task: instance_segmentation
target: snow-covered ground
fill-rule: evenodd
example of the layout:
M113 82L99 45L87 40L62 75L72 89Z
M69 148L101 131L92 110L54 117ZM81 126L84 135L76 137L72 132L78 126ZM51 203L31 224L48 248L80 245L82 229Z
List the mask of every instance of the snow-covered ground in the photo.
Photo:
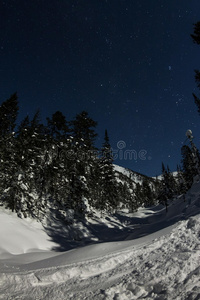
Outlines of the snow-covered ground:
M195 183L192 188L187 194L185 200L182 196L175 202L171 202L167 215L164 207L158 206L147 209L141 209L136 213L128 215L120 211L116 216L104 216L103 220L95 216L87 221L87 231L82 224L84 233L91 232L91 236L98 241L94 244L77 248L64 252L49 251L56 247L55 239L51 239L39 223L29 220L21 220L5 210L0 209L0 299L35 299L61 300L66 299L90 299L94 300L103 299L123 300L142 299L200 299L200 183ZM102 228L103 233L98 235ZM99 242L104 240L108 242ZM115 237L111 236L116 233Z
M38 249L43 250L49 250L57 244L51 242L48 236L44 231L43 225L35 220L30 219L26 219L22 220L15 214L8 210L1 208L0 213L0 258L1 258L10 254L21 254L26 252L38 250Z

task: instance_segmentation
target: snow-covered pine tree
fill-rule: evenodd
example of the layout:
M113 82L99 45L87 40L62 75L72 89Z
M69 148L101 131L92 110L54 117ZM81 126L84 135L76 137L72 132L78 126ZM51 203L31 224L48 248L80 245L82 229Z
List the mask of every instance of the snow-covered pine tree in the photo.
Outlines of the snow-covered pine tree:
M191 186L193 182L194 177L199 174L200 174L200 157L198 149L196 147L193 142L193 139L191 130L188 130L186 133L187 136L190 141L190 146L186 145L185 145L181 148L182 158L182 162L183 176L185 180L187 189L189 189Z
M99 202L100 197L101 193L100 179L101 173L99 161L99 155L98 151L94 150L95 151L91 152L90 158L88 162L88 169L89 167L88 174L89 172L88 177L87 183L88 185L88 193L89 191L88 198L88 204L95 208L98 208Z
M127 201L129 205L129 211L132 212L136 211L138 207L137 208L137 203L136 203L134 190L135 188L133 182L131 178L131 175L130 178L128 187L128 191L127 198L128 196L128 201Z
M154 200L156 203L156 199L157 200L161 189L162 183L156 175L156 177L154 181L154 188L153 186L154 192L153 190L154 196Z
M136 208L136 204L135 202L133 190L134 190L133 186L127 181L122 182L124 183L120 182L118 184L117 189L118 193L117 197L120 205L122 205L122 208L126 208L129 209L130 212L134 212Z
M192 132L189 128L189 130L187 130L186 135L190 142L190 146L192 153L193 160L194 166L196 170L197 174L200 174L200 155L199 151L193 141L194 137L192 136Z
M22 178L24 182L23 183L27 188L26 192L27 208L28 213L38 218L42 218L45 213L47 198L48 191L47 187L46 174L46 157L45 159L46 151L46 131L44 125L40 122L39 117L39 111L37 111L30 122L27 116L19 126L17 141L18 141L18 155L20 156L20 160L21 169L23 174Z
M73 206L77 212L81 212L83 214L85 207L84 203L86 199L91 198L91 193L89 196L89 191L88 186L91 186L93 179L91 182L91 175L96 167L94 163L95 161L93 158L93 153L96 149L94 144L97 136L95 132L95 128L97 124L94 120L89 117L88 112L84 111L76 116L74 120L70 122L71 128L71 132L73 140L72 145L73 156L74 158L73 165L71 166L72 170L69 182L71 191L69 197L72 204L73 202Z
M193 182L193 179L196 174L196 169L195 171L194 164L192 154L192 152L189 146L187 145L183 145L181 149L182 159L182 163L183 175L186 183L187 189L188 190L191 186Z
M17 116L19 107L18 106L17 94L15 93L7 100L1 104L0 109L0 189L1 201L5 203L8 207L12 209L13 211L17 209L18 201L18 170L16 162L16 154L15 149L16 145L15 134L14 130L15 130Z
M15 147L16 155L16 163L17 161L19 175L18 176L19 182L21 189L21 196L20 203L18 211L18 215L21 217L26 217L26 216L31 214L30 210L29 209L29 191L30 193L29 186L29 179L30 181L29 174L29 167L30 169L28 158L27 156L29 152L28 151L28 128L30 125L30 121L28 115L20 124L18 127L16 139L16 149Z
M134 192L135 196L135 199L137 207L138 207L142 206L144 202L143 201L143 196L142 187L137 181Z
M117 191L117 183L114 170L113 163L113 156L111 146L110 144L108 134L106 129L105 131L104 142L102 146L101 152L100 163L99 168L100 166L100 176L99 180L101 192L99 202L99 208L102 210L106 210L110 211L116 209L119 203L119 201Z
M173 175L173 173L171 173L169 167L165 168L164 163L162 163L162 176L160 190L158 196L158 201L163 204L164 204L166 208L166 213L168 210L168 200L173 198L177 193L177 188L175 179Z
M180 165L178 165L177 168L176 180L177 184L177 193L178 195L185 194L187 190L187 187L183 172L183 171Z
M47 146L47 156L49 160L47 171L48 185L48 189L51 195L55 205L58 206L58 209L63 210L70 206L67 202L69 191L69 179L70 167L73 162L68 159L67 153L71 152L71 147L72 141L69 135L69 130L67 122L65 116L59 110L53 114L51 118L47 118L47 129L48 133Z
M150 184L150 181L146 178L145 177L142 183L142 196L143 202L145 206L152 206L154 203L154 194Z

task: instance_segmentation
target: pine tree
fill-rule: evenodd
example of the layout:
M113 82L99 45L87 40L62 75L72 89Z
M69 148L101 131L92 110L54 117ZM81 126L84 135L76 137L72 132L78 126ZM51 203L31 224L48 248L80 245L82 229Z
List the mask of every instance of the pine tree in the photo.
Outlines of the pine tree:
M91 119L86 111L84 111L77 115L75 119L69 123L71 126L72 143L71 144L71 151L73 159L68 162L71 162L70 167L71 171L69 175L69 186L70 192L68 196L68 202L70 202L76 212L83 214L85 210L84 202L89 197L91 202L91 194L89 191L89 187L92 183L90 179L91 175L94 170L95 166L94 164L93 153L96 149L94 144L97 135L94 130L97 124L94 120Z
M200 44L200 22L196 22L198 23L194 24L194 34L191 34L192 40L193 38L194 43L199 44Z
M198 174L198 170L199 168L197 164L197 159L195 154L192 150L188 145L184 145L181 150L182 156L182 162L183 176L185 180L186 184L187 190L191 187L193 182L193 178Z
M177 181L177 193L178 195L185 194L187 190L187 187L186 182L184 176L183 170L182 170L181 166L178 165L177 168L176 183Z
M126 194L126 198L124 199L122 198L123 203L125 201L126 201L128 205L129 211L132 212L136 211L137 207L136 201L135 200L134 187L133 182L130 177L129 185L128 183L128 188Z
M87 180L88 186L88 190L89 194L88 195L88 199L89 205L90 205L95 208L99 208L99 201L101 193L101 186L100 184L101 172L99 160L99 153L96 151L95 150L91 156L90 155L90 160L88 161L89 173L87 177L89 179Z
M191 34L191 36L193 40L193 42L199 45L200 45L200 22L196 22L198 23L194 24L194 34ZM200 90L200 72L199 70L195 70L195 79L198 87ZM197 106L199 114L200 114L200 100L193 92L193 95L195 103Z
M162 177L160 190L158 195L158 199L160 203L164 204L166 208L166 213L168 210L168 200L173 198L177 193L176 181L173 175L170 171L169 167L167 165L167 169L164 165L164 163L162 163Z
M52 116L52 118L47 118L47 126L49 131L49 135L55 139L61 141L59 140L65 141L69 132L69 130L65 116L60 111L56 111Z
M116 181L114 169L113 164L113 158L111 146L110 144L108 134L106 129L105 132L104 142L102 146L101 152L100 163L99 168L100 166L100 181L99 179L101 192L99 203L99 207L102 211L104 209L108 210L111 210L116 209L119 203L117 193L117 181Z
M14 134L8 138L6 145L6 148L1 153L0 177L0 182L1 198L7 207L9 207L13 211L17 211L17 210L19 206L19 198L18 179L19 171L16 158L16 140Z
M5 137L9 134L11 134L14 130L16 125L16 121L18 113L19 108L18 105L18 100L17 95L15 92L10 98L1 104L0 109L0 137L6 138Z
M154 197L155 201L154 199L155 203L157 198L158 199L159 194L161 189L162 183L158 178L156 175L156 178L154 182Z
M196 105L198 109L198 113L200 114L200 99L193 93L194 100Z
M70 207L74 209L75 215L76 216L81 217L79 216L83 217L85 216L86 208L85 202L87 198L88 194L88 190L87 183L85 176L78 175L76 171L76 169L73 170L75 171L71 174L70 183L70 191L68 200L70 204Z
M48 190L50 193L55 205L58 206L58 210L63 211L67 210L70 206L69 204L68 197L70 191L69 182L69 175L71 168L72 163L73 165L73 160L67 158L70 151L72 151L72 141L69 135L69 130L67 122L65 117L59 110L52 115L51 119L47 117L47 130L48 134L46 144L46 156L49 161L46 167L46 183L48 186Z
M144 202L143 199L143 194L142 187L137 181L136 185L134 193L135 193L135 199L137 207L138 207L142 206Z
M28 117L23 120L19 127L17 139L18 143L18 150L19 160L18 164L20 165L21 169L22 177L24 186L26 186L28 190L26 193L27 205L26 203L28 213L40 218L44 215L45 211L48 191L47 178L47 168L46 145L46 131L44 125L40 122L39 115L39 111L37 111L33 117L34 118L30 121Z
M142 183L142 194L143 202L145 206L152 206L154 203L154 194L152 188L151 188L149 180L146 178L145 178Z
M89 117L88 112L84 111L83 110L80 114L76 115L76 118L72 121L70 123L72 127L71 131L74 139L74 142L80 147L78 148L83 148L87 150L94 150L95 148L94 144L96 139L97 135L93 129L97 126L97 122L96 122Z
M15 131L16 121L18 113L18 104L17 95L15 92L9 99L2 103L0 107L0 168L0 186L1 200L10 208L14 211L17 207L18 197L18 189L17 191L18 183L18 168L16 162L16 154L15 150L16 146Z

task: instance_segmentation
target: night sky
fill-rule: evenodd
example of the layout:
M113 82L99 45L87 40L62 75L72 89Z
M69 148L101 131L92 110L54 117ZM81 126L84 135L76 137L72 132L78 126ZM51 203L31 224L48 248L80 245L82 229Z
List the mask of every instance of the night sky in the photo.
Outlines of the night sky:
M115 154L115 163L150 176L160 175L161 171L161 162L168 164L172 172L181 161L181 147L186 141L185 131L191 128L195 137L194 141L199 148L199 132L200 118L193 100L192 92L199 94L194 77L194 69L200 69L200 47L194 44L190 35L193 31L194 23L200 20L200 0L194 0L56 0L6 0L0 2L0 102L4 101L13 93L17 91L19 99L20 111L18 122L28 114L31 118L39 107L43 122L58 110L62 111L67 120L72 120L78 112L86 110L93 119L98 122L97 131L99 135L96 146L101 146L106 128ZM132 160L128 154L128 150L132 150Z

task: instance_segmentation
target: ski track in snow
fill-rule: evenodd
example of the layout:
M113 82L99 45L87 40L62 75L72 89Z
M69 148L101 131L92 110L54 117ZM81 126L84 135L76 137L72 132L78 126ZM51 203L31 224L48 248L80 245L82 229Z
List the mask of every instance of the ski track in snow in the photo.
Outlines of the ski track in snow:
M186 219L179 221L175 224L154 233L138 239L92 245L60 253L56 252L28 253L0 259L0 299L5 300L26 300L64 300L99 300L103 299L112 300L154 299L159 300L200 300L200 203L200 186L198 182L188 194L186 201L170 207L171 211L168 216L172 217L177 215L178 210L181 206L180 217L184 211ZM148 226L155 225L148 216ZM151 219L155 221L154 213ZM157 219L160 220L160 214Z
M14 267L14 273L10 274L10 272L0 274L0 286L1 294L0 299L60 299L129 299L200 299L200 244L199 240L200 234L200 224L199 215L190 218L188 221L180 221L177 227L168 234L143 245L138 245L127 250L122 250L118 252L81 262L72 263L65 266L59 266L34 270L35 271L27 270L23 271L23 265L19 269L19 273Z

